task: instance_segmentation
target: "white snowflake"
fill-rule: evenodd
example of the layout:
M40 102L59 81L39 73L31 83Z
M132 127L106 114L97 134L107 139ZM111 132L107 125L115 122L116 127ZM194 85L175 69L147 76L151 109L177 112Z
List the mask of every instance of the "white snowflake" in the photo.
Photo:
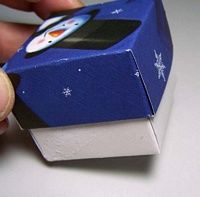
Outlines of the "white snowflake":
M119 8L121 9L117 9L111 12L111 14L118 14L124 11L122 10L124 9Z
M63 93L66 98L72 95L72 90L68 87L66 88L64 88L62 93L62 95Z
M154 50L156 61L154 64L155 68L156 67L158 71L158 79L162 79L160 78L162 77L165 83L166 79L165 76L164 71L166 68L166 67L163 63L162 58L162 54L160 53L161 54L157 54L156 50Z

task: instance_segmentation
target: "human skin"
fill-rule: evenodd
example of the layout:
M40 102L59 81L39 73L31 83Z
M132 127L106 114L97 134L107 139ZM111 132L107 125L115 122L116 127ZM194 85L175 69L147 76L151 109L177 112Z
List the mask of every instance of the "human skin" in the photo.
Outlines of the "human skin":
M33 33L37 26L32 25L11 23L4 22L0 22L0 63L6 62L17 50L26 39ZM82 2L78 0L19 0L0 0L0 4L13 8L29 12L33 11L40 17L43 19L47 18L51 13L68 9L78 8L83 6ZM15 95L14 90L10 81L5 72L0 68L0 134L3 134L6 130L8 126L8 122L7 117L11 111L14 105Z

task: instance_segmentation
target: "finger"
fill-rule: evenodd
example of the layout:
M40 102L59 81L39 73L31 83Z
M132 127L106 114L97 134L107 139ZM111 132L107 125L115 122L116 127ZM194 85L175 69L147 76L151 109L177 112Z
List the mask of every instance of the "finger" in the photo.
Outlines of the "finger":
M9 7L16 9L27 11L32 11L32 3L37 3L41 0L19 0L21 1L15 0L0 0L0 4L2 4Z
M6 119L1 122L0 123L0 135L2 135L8 128L9 122L8 124L8 119Z
M41 0L25 0L28 2L32 3L36 3L40 1Z
M4 62L8 60L7 59L11 57L26 39L34 32L36 27L32 25L28 25L16 24L12 23L0 22L0 62Z
M37 13L38 15L39 16L44 19L48 17L51 13L59 11L63 11L63 10L76 8L84 6L83 5L83 3L79 0L38 0L19 0L21 1L13 0L0 0L0 4L3 4L12 8L18 9L26 11L33 11Z
M14 90L10 81L6 74L0 68L0 122L4 120L8 115L11 112L12 108L13 108L15 95Z
M0 0L0 4L2 4L9 7L16 9L27 11L31 11L32 9L31 3L25 0L19 0L21 1L17 0Z
M38 3L32 4L33 11L35 11L38 15L39 16L44 19L48 17L52 13L69 9L78 8L83 6L84 5L81 1L77 0L46 0L42 0Z

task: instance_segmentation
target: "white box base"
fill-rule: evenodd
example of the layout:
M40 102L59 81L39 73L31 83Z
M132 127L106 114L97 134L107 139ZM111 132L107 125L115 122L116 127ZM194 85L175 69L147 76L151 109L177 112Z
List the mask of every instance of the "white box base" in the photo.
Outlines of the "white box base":
M113 122L83 125L43 129L35 129L30 131L31 134L34 140L42 154L47 161L55 161L68 160L83 159L94 158L117 157L124 156L147 155L156 154L160 153L161 146L168 123L173 102L173 97L176 81L174 76L170 76L164 95L159 108L154 118L147 119L119 121Z

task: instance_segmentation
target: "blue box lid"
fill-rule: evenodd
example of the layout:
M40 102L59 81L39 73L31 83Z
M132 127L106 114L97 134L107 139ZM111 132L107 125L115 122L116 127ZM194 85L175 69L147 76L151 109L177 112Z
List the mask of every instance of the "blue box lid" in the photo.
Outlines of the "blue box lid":
M4 65L4 69L10 78L16 91L16 100L13 112L22 128L28 129L65 126L69 125L110 121L153 117L158 109L168 78L171 69L173 49L170 33L163 5L161 0L120 0L107 3L88 6L74 10L65 11L55 14L45 21L38 29L23 45L11 59Z

